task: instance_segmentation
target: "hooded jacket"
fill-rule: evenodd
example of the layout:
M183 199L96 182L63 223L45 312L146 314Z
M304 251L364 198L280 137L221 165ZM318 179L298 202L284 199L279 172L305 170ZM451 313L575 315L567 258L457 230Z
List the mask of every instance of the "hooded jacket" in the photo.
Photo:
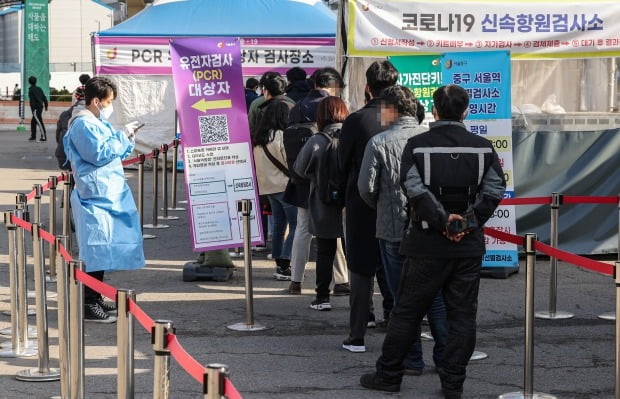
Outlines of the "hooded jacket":
M79 250L79 257L85 264L87 272L104 270L135 269L145 265L141 227L137 209L130 189L125 179L122 160L131 154L135 143L127 138L123 132L115 130L108 121L103 121L96 117L88 110L84 109L77 114L63 140L65 152L68 160L71 164L75 181L75 188L71 195L71 204Z

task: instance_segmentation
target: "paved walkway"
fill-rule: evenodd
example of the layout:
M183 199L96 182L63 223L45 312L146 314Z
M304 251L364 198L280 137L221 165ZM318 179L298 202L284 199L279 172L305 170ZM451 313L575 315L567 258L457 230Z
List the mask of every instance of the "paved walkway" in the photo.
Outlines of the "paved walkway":
M348 321L348 297L335 297L332 312L319 312L308 308L313 297L314 263L309 264L302 296L289 296L283 292L289 283L275 281L271 276L274 265L261 254L253 260L255 321L270 327L265 331L249 333L229 331L226 325L245 321L244 273L241 261L237 261L233 278L226 282L199 281L183 282L181 278L182 265L196 256L191 252L186 212L175 212L181 219L168 222L170 229L151 231L158 238L145 241L147 267L138 271L110 273L105 281L118 288L134 288L138 294L137 302L154 319L168 319L173 321L180 342L188 353L204 364L215 362L228 364L234 384L245 398L403 398L430 399L441 398L438 377L432 369L431 342L424 342L427 369L422 377L406 377L399 394L385 394L362 389L358 383L360 375L371 370L379 353L384 332L377 329L369 330L366 341L368 352L354 355L340 348L341 341L346 337ZM614 324L597 318L600 313L614 310L615 297L613 279L560 263L558 277L559 282L558 309L574 312L576 318L560 321L536 320L534 389L562 398L612 398L614 390ZM490 355L487 359L470 363L464 398L495 398L499 394L521 390L523 386L524 294L524 266L520 272L507 279L482 279L480 290L477 349ZM28 143L26 134L9 130L0 132L0 204L6 209L13 207L16 191L31 191L33 183L45 183L48 176L59 175L53 155L55 143ZM87 323L85 327L86 357L86 398L116 398L116 325L95 325ZM0 358L0 398L48 398L59 393L59 382L28 383L15 380L15 373L25 368L38 367L36 358L11 359ZM149 333L136 325L136 398L152 398L153 359ZM171 377L171 398L201 398L201 385L186 374L173 359ZM9 309L6 233L0 225L0 312ZM536 276L536 310L545 310L548 303L549 266L547 261L539 261ZM50 352L52 366L57 366L56 299L49 300ZM127 170L130 186L137 188L136 170ZM11 326L9 317L0 313L0 328ZM145 198L145 220L151 213L150 198ZM150 193L150 172L146 172L146 192ZM375 305L380 306L380 296L375 295ZM183 188L178 187L179 196L183 198ZM55 292L54 283L47 288ZM43 206L44 219L48 209Z

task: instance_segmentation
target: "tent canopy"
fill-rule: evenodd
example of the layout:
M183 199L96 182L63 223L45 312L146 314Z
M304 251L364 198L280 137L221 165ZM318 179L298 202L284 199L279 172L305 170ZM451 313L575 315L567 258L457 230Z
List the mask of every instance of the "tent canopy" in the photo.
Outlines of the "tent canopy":
M254 37L334 37L336 29L336 16L322 1L316 0L160 0L124 22L104 31L99 32L99 36L231 36Z

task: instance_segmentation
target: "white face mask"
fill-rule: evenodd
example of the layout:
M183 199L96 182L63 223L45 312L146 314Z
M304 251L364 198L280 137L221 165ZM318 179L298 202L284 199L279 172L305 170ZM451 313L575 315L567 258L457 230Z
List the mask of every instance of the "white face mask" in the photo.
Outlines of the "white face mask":
M113 112L113 104L109 103L111 104L106 107L99 108L100 114L100 119L104 120L108 120L112 114Z

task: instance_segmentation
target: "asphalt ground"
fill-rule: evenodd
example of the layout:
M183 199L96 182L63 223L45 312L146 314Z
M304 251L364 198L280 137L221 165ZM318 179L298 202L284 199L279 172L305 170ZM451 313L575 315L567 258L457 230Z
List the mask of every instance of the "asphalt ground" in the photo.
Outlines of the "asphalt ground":
M191 248L186 212L169 212L181 219L158 222L170 225L168 229L144 230L158 237L144 242L147 266L141 270L107 273L105 282L119 288L131 288L137 292L137 302L151 318L173 321L179 341L186 351L202 364L221 363L229 366L231 380L245 398L441 398L438 375L433 371L431 355L432 341L424 341L425 374L420 377L405 377L400 393L391 394L365 390L359 386L359 376L373 370L385 332L380 329L369 329L366 339L367 352L354 354L340 348L348 332L348 297L333 297L331 312L319 312L308 308L313 298L314 263L308 264L302 296L291 296L285 293L288 283L272 279L274 264L261 253L255 253L252 260L255 322L268 326L267 330L254 332L232 332L226 326L246 320L243 258L236 260L233 277L226 282L204 281L184 282L181 277L183 264L196 258ZM576 317L565 320L535 320L534 390L563 398L610 398L614 396L615 338L613 322L598 319L598 314L615 310L615 292L613 279L560 262L558 268L558 310L573 312ZM522 262L520 272L505 279L482 278L479 299L477 350L489 354L487 359L470 362L463 398L495 398L500 394L523 390L524 370L525 267ZM0 205L11 210L17 192L29 192L35 183L46 183L48 177L59 174L53 154L55 142L33 143L27 141L28 133L0 129ZM116 398L116 325L85 324L86 372L86 398ZM18 371L39 366L36 357L28 358L0 358L0 398L48 398L60 394L60 382L24 382L14 379ZM149 333L136 323L135 344L135 398L153 398L153 350ZM7 238L4 226L0 226L0 328L10 327L10 318L2 313L9 307ZM202 387L172 360L170 398L202 398ZM549 261L541 257L535 266L535 310L548 310ZM57 304L54 297L48 303L50 367L58 367ZM149 223L152 210L151 171L145 172L145 223ZM137 194L137 171L128 169L126 173L130 185ZM46 221L48 198L44 193L42 212ZM181 173L177 190L180 199L184 198ZM32 259L29 255L28 277L32 288ZM380 309L381 297L375 294L375 308ZM29 326L35 326L35 317L29 317ZM55 284L49 283L48 291L55 292Z

